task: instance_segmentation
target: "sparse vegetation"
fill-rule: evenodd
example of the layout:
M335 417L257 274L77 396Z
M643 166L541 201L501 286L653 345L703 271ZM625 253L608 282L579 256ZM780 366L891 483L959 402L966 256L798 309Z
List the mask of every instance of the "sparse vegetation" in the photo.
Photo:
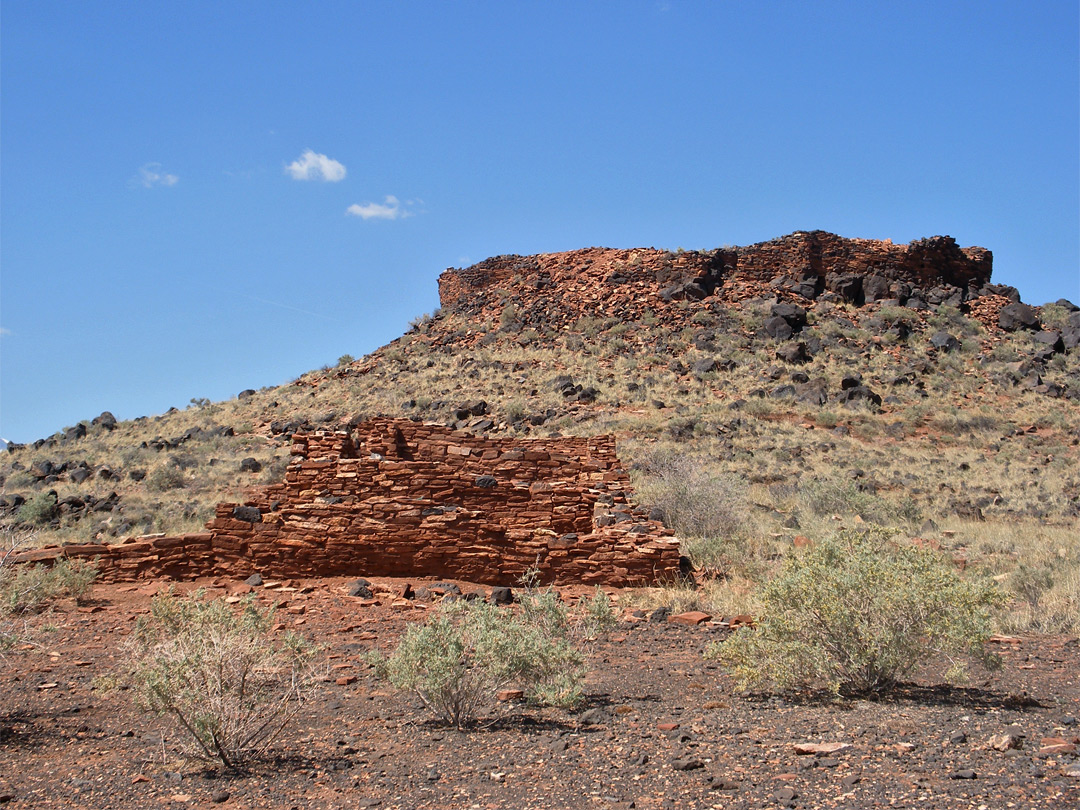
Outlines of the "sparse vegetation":
M427 624L410 626L395 651L389 657L376 659L377 670L398 689L415 692L442 721L461 730L474 723L482 710L492 702L497 690L519 684L531 699L544 705L573 706L580 697L584 658L569 641L567 612L553 592L529 590L522 598L521 611L515 614L479 600L443 602Z
M130 643L130 682L143 709L172 718L192 744L191 751L198 756L220 760L227 768L239 768L244 761L264 751L313 693L320 673L317 663L319 649L292 632L276 638L273 629L273 609L260 609L251 596L234 608L221 599L210 599L201 590L186 598L170 593L153 598L149 615L139 620Z
M996 662L984 649L992 630L992 612L1003 604L1005 596L990 583L964 580L946 560L931 550L893 543L893 532L844 530L800 554L790 555L781 572L761 589L762 613L757 629L740 629L732 638L710 647L707 653L730 667L741 689L789 690L819 685L838 693L861 694L888 689L933 654L951 656L950 676L958 678L964 674L964 656L974 655L991 667Z
M60 559L52 567L41 564L17 564L13 561L18 553L33 545L32 535L10 526L0 532L3 540L0 549L0 653L31 637L32 631L30 619L43 612L58 599L68 597L80 600L88 593L97 575L96 567L91 563L81 560Z

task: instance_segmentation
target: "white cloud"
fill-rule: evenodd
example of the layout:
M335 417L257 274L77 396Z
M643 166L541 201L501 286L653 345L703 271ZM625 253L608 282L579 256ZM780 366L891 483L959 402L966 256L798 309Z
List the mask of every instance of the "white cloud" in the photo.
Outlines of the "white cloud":
M9 336L14 333L9 329L4 327L0 327L0 336Z
M173 186L179 181L179 177L173 174L164 172L160 163L153 162L146 164L140 168L138 176L133 179L133 184L141 185L146 188L151 188L157 186Z
M295 180L320 180L326 182L338 182L344 179L346 175L346 167L341 163L328 157L324 154L319 154L309 149L304 151L297 160L285 167L285 171Z
M346 214L357 216L364 220L377 219L395 220L413 216L413 212L408 207L412 205L412 200L402 204L394 195L387 195L382 203L367 202L363 204L354 204L347 207Z

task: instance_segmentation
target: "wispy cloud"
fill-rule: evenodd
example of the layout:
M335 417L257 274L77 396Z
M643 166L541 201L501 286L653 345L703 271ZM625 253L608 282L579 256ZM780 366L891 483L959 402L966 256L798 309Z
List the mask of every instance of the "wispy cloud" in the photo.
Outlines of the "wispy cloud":
M11 330L4 327L0 327L0 337L5 336L9 336L13 334Z
M146 188L152 188L156 186L164 186L169 187L177 184L179 180L178 176L164 171L161 164L156 162L152 162L144 165L140 168L137 176L132 179L132 185L140 185Z
M300 313L330 320L336 320L328 315L304 309L280 302L267 299L255 296L245 295L244 297L250 300Z
M347 214L359 217L364 220L377 219L397 220L412 216L413 212L410 209L414 201L401 202L394 195L387 195L382 203L369 202L350 205L346 210Z
M339 182L346 177L346 167L341 163L328 157L324 154L319 154L309 149L304 151L298 159L285 167L286 173L296 180L317 180L325 182Z

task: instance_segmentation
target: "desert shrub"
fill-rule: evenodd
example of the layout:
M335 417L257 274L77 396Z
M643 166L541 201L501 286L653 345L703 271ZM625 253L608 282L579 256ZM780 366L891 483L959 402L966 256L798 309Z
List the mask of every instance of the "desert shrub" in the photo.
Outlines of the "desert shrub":
M16 518L18 523L30 526L44 526L51 522L57 515L57 496L55 492L49 491L37 494L27 500L20 506Z
M185 487L186 483L183 470L173 464L164 464L157 467L148 474L144 480L144 484L148 490L156 492L164 492Z
M688 539L729 538L740 534L746 520L746 491L743 483L712 468L702 460L683 455L669 454L655 454L641 462L646 476L638 485L637 492L640 501L661 510L666 524ZM702 559L693 561L705 564L712 562Z
M336 366L343 367L351 364L356 361L353 356L349 354L343 354L338 358Z
M519 314L516 306L512 303L507 303L500 312L499 323L501 328L506 329L510 329L519 325Z
M569 643L567 612L552 591L540 591L524 597L520 614L479 601L443 602L426 625L411 624L395 651L388 658L375 658L377 672L397 688L414 692L444 722L461 729L473 723L482 709L492 701L497 690L516 684L524 688L529 698L541 704L569 706L579 701L583 676L583 656Z
M504 410L507 420L511 422L517 422L524 418L526 411L526 407L523 401L519 399L515 399L506 404Z
M581 630L586 638L596 638L610 631L617 623L617 618L609 598L600 586L596 586L594 593L590 598L584 601L584 610L581 620Z
M63 597L73 597L80 599L87 594L98 572L94 564L81 560L60 559L53 566L14 564L15 554L33 542L32 535L7 529L3 532L3 546L0 550L0 650L8 649L28 637L31 628L26 624L30 617L43 611L56 600Z
M220 599L207 599L200 590L188 597L179 597L171 592L153 598L149 615L139 620L130 643L130 678L140 705L146 710L172 717L188 735L192 752L201 757L220 760L226 767L236 768L242 761L263 751L314 692L319 672L316 663L320 650L292 632L276 638L272 630L273 609L262 610L250 595L235 609Z
M836 693L861 694L889 688L932 655L944 652L950 659L949 679L963 677L963 655L975 655L991 666L997 662L984 648L991 633L991 611L1005 602L1003 595L990 581L964 581L945 557L928 549L892 544L892 532L877 529L864 532L842 531L801 554L790 555L781 572L761 589L762 616L756 629L741 629L726 641L710 645L706 653L731 668L740 689L786 690L821 685Z
M800 482L799 497L800 504L815 516L846 515L859 515L866 520L883 525L890 523L897 517L895 511L887 501L874 493L860 490L855 481L837 478L811 479Z
M1013 598L1004 620L1004 627L1011 632L1074 633L1080 628L1080 549L1068 546L1054 547L1027 548L1022 552L1024 557L1004 581Z

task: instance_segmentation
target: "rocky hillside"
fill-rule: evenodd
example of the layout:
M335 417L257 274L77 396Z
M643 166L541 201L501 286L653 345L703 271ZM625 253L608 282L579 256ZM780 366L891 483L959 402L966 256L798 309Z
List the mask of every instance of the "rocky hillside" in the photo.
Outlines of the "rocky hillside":
M288 437L301 428L346 427L374 415L401 416L496 436L615 434L643 501L659 501L682 463L731 495L733 523L742 535L784 541L817 530L838 513L920 529L927 521L981 525L980 532L946 541L966 554L991 527L1037 524L1075 530L1080 507L1080 311L1067 300L1029 307L1014 289L991 282L991 252L939 236L902 245L804 231L759 244L700 252L593 248L565 253L495 257L468 268L447 270L439 279L442 310L418 318L403 337L359 360L348 357L281 387L243 391L234 399L121 423L104 414L2 455L0 510L47 541L83 541L199 529L222 500L241 500L246 487L281 480L288 457Z

